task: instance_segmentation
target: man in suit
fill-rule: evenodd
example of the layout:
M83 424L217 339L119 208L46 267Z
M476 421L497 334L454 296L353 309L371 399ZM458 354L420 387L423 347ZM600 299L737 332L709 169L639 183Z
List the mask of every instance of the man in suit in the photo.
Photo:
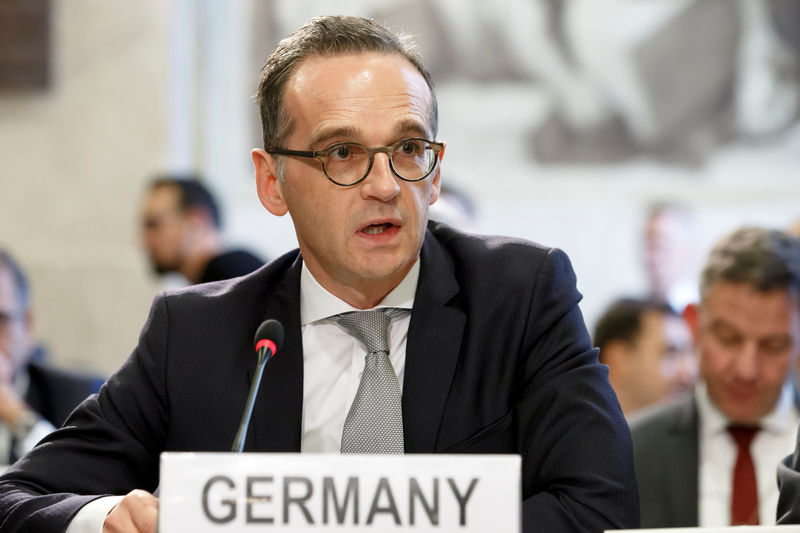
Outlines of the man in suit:
M712 250L700 278L700 304L688 306L684 315L691 329L699 362L700 379L692 398L642 414L631 422L643 527L714 526L775 523L778 493L775 481L776 465L794 447L794 437L800 416L790 375L800 349L800 241L782 232L746 226L723 238Z
M35 346L33 339L33 311L30 304L30 295L27 277L16 261L7 251L0 249L0 464L10 464L30 449L46 435L62 424L72 410L89 395L98 391L103 380L54 368L46 363L43 348Z
M250 273L262 266L265 262L248 251L238 249L230 250L225 248L221 233L222 220L219 208L211 192L195 175L165 175L156 178L151 182L142 206L142 241L154 271L159 274L174 272L179 273L190 283L203 283L236 277Z
M269 59L258 91L265 147L253 151L259 199L273 215L291 214L300 247L252 274L238 279L182 289L156 298L136 349L95 400L87 403L56 433L0 479L1 531L78 530L85 518L98 531L155 531L157 512L158 461L161 450L230 450L255 364L251 336L264 318L278 319L286 330L282 348L266 367L244 450L271 452L350 452L344 440L352 413L360 412L362 384L368 373L363 344L338 321L363 309L373 318L392 308L383 359L380 405L387 410L398 401L403 415L384 419L384 425L363 430L371 445L400 420L400 437L371 453L385 453L394 446L407 453L521 453L524 531L601 531L639 524L630 435L603 366L599 364L582 319L574 274L565 253L520 240L471 236L427 220L428 207L438 197L443 143L436 142L437 114L430 76L408 42L372 21L350 17L320 17L283 40ZM47 475L55 461L63 466L57 475Z

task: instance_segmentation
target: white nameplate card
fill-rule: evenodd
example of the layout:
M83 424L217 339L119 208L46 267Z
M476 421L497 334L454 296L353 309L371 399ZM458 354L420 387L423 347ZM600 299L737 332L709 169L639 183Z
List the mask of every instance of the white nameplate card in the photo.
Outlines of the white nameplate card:
M186 453L166 452L161 455L159 533L255 531L317 532L323 530L342 532L380 531L473 532L520 533L520 457L516 455L373 455L230 453Z

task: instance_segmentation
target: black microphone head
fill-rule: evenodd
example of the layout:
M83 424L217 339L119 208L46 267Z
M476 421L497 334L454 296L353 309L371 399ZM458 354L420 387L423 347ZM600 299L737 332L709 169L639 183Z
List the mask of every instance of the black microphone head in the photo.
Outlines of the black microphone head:
M278 320L273 319L266 320L260 325L255 334L254 343L257 347L261 341L268 340L274 343L277 351L282 344L284 336L284 330L282 325Z

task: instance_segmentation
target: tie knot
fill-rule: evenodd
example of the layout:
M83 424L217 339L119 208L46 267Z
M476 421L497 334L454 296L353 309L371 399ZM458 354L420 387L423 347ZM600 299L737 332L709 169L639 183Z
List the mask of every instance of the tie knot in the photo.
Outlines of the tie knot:
M403 309L391 308L376 309L378 310L349 312L329 317L342 326L358 339L366 345L368 353L383 351L388 353L389 349L388 334L388 327L392 319L403 313Z
M729 425L727 429L737 444L738 448L749 448L750 444L758 431L761 429L757 426Z

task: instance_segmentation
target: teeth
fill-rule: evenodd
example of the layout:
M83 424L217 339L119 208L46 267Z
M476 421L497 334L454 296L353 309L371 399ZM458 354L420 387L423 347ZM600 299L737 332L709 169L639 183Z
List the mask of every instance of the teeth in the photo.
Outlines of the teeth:
M389 224L380 224L378 225L371 225L365 228L364 228L363 232L367 234L371 234L373 235L383 233L389 226Z

